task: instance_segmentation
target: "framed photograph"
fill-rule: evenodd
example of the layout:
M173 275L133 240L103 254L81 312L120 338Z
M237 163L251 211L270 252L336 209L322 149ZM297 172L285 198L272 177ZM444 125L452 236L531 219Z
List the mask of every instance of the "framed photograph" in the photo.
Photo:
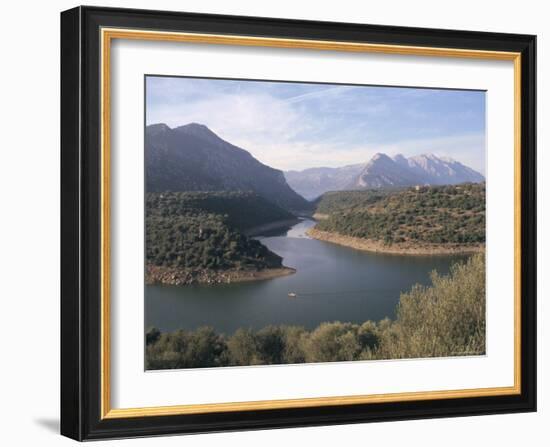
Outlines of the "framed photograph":
M61 434L80 440L536 411L536 349L535 36L89 7L79 7L61 13L61 195L62 220Z

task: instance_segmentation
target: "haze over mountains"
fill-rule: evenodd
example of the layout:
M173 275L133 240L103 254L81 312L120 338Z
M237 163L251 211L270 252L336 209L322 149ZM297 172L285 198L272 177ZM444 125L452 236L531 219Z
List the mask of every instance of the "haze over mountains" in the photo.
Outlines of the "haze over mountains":
M351 165L338 168L313 168L300 171L282 171L263 164L246 151L224 140L202 124L192 123L172 129L165 124L147 125L145 135L146 187L147 192L182 191L252 191L279 206L290 211L304 211L311 208L311 203L304 199L313 200L328 191L357 190L373 188L390 188L420 185L441 185L484 181L483 175L457 161L432 154L425 154L407 158L399 154L392 158L382 153L376 154L368 163Z
M433 154L424 154L407 158L400 154L392 158L382 153L378 153L366 164L359 164L346 166L339 168L313 168L300 171L285 171L286 180L294 190L309 200L316 198L328 191L355 190L374 188L383 188L402 187L420 185L434 185L455 184L467 182L479 183L485 180L483 175L459 162L447 157L438 157Z
M272 168L261 163L248 152L223 140L204 125L192 123L172 129L165 124L154 124L146 127L145 140L146 191L151 192L178 191L252 191L283 208L294 211L307 210L311 205L305 199L289 187L282 171Z

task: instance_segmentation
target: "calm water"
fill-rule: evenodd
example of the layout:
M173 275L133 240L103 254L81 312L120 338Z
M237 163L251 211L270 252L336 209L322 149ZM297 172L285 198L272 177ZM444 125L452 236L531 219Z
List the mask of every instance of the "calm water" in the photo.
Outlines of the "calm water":
M146 286L146 327L154 326L164 331L179 329L194 329L204 325L213 326L218 332L232 333L239 327L261 328L270 324L285 324L300 325L310 329L325 321L338 321L362 322L369 319L377 321L387 316L393 319L400 292L409 290L414 283L429 284L429 274L434 268L441 273L447 273L451 263L462 258L455 256L405 256L368 253L308 238L304 231L315 223L307 218L283 234L259 238L271 250L283 257L284 265L295 268L297 272L292 275L268 280L244 283L215 285L171 286ZM293 299L287 295L292 291L298 296Z

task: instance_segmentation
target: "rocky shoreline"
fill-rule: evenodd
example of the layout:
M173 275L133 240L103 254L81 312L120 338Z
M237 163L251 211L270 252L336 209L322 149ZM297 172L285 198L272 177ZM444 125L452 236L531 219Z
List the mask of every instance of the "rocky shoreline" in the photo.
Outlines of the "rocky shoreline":
M199 270L192 270L173 267L165 267L161 266L147 265L145 275L146 284L186 285L197 284L227 284L239 282L254 281L267 279L294 274L296 270L285 266L260 270L229 270L219 271L203 269Z
M412 255L437 255L460 254L471 254L485 251L485 244L468 245L454 244L434 244L424 243L420 244L396 243L389 245L379 241L342 235L311 228L306 233L312 238L360 250L374 252L393 254Z

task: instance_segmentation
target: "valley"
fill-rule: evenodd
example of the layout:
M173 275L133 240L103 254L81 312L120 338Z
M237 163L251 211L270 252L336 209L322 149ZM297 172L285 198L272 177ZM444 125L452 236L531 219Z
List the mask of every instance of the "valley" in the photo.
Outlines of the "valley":
M288 364L485 355L486 150L486 91L307 82L145 75L144 184L144 206L145 227L140 219L133 219L143 237L135 242L138 252L144 239L145 259L136 276L144 275L144 366L146 370ZM131 238L134 230L126 218L124 230Z
M385 253L415 255L456 255L483 251L485 239L485 185L481 175L456 161L429 156L412 157L376 155L365 165L352 165L341 168L321 168L284 174L261 163L244 150L223 140L205 126L193 123L173 129L160 123L146 128L146 283L177 285L206 284L225 284L263 280L294 274L295 268L283 264L284 258L266 246L257 236L281 233L298 224L301 218L314 218L307 231L307 237L357 250ZM324 178L316 192L331 187L313 201L307 201L288 185L296 183L302 174L301 188L311 182L313 172ZM482 183L461 183L465 179L477 180ZM459 183L441 186L439 182Z

